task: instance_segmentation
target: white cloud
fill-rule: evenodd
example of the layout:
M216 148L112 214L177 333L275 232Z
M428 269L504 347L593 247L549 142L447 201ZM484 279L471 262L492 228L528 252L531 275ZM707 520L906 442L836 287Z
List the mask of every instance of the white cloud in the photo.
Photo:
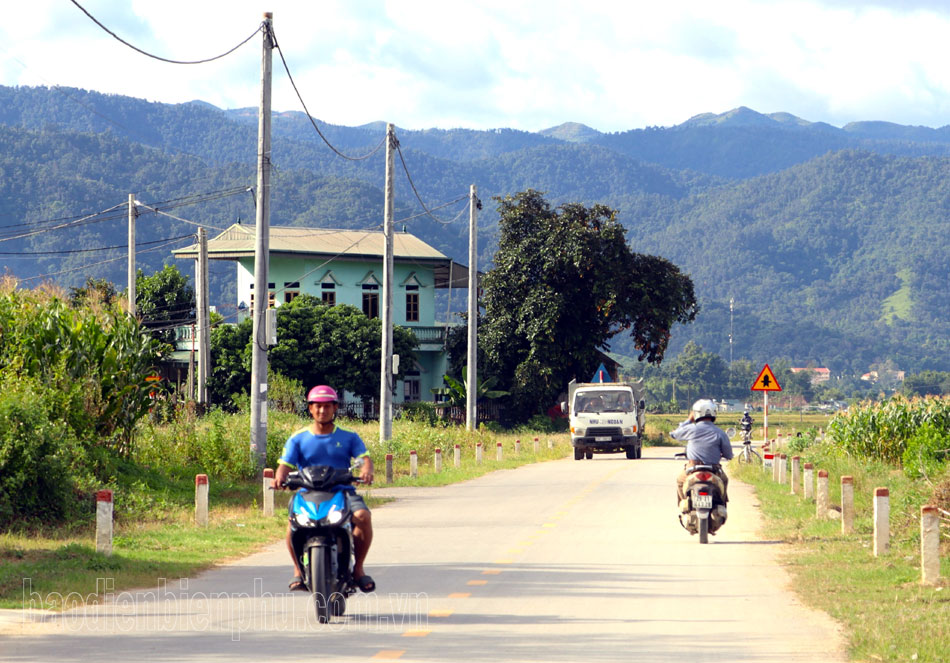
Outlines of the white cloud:
M79 0L88 10L122 37L148 51L173 59L201 59L228 49L253 31L264 10L273 10L277 37L310 111L327 122L353 125L384 119L405 127L512 127L533 130L575 120L605 131L678 123L699 112L722 112L743 104L763 112L787 111L808 119L840 125L852 120L875 119L940 126L950 122L950 77L944 65L949 56L950 10L939 2L901 2L724 0L714 3L686 0L677 3L552 0L485 0L449 3L432 0L273 0L133 1ZM27 85L59 84L170 102L201 99L222 107L255 106L258 100L260 41L259 37L224 60L208 65L179 66L160 63L133 52L104 33L71 4L60 0L34 0L20 9L17 22L0 25L0 83ZM275 53L274 108L284 110L300 109Z

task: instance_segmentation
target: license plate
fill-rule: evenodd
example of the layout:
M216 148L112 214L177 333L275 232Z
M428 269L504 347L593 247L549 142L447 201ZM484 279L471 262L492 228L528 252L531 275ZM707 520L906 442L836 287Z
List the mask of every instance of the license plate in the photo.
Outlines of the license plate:
M712 495L706 494L696 494L693 500L694 504L694 508L701 509L711 509L713 505L713 500Z
M609 436L596 436L594 439L595 442L609 442L611 441L611 437Z

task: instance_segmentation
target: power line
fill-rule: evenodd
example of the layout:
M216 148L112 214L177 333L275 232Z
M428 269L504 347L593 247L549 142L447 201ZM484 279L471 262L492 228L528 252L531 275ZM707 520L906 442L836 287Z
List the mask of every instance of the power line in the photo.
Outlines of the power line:
M57 272L45 274L19 279L19 281L24 283L35 280L47 278L73 272L114 262L127 259L127 256L122 255L117 257L79 266L80 267L71 268ZM179 240L179 238L174 240L170 240L161 245L140 251L135 251L136 255L155 251L163 248L167 245L170 245ZM192 235L188 235L184 237L189 237Z
M97 19L75 0L70 1L103 30L120 42L130 48L146 56L166 63L188 65L207 63L224 57L230 54L245 44L259 32L262 28L263 23L257 27L251 35L235 46L222 54L208 58L191 61L181 61L169 59L152 54L141 49L121 38Z
M110 250L128 248L128 244L80 249L53 251L23 252L0 252L0 255L17 256L62 255ZM168 241L175 241L189 237L194 237L193 233L176 237L137 243L136 246L147 246Z
M413 181L402 153L400 145L398 140L395 140L395 146L408 181L413 192L426 214L435 221L443 225L449 225L455 221L461 214L451 221L444 221L435 216L422 199Z
M350 156L343 153L339 150L327 139L318 126L309 111L303 99L291 74L282 50L277 43L276 36L272 34L274 45L277 49L289 80L304 111L317 133L327 146L335 153L342 158L353 161L359 161L367 159L372 156L384 146L386 138L385 135L378 144L369 152L360 156Z

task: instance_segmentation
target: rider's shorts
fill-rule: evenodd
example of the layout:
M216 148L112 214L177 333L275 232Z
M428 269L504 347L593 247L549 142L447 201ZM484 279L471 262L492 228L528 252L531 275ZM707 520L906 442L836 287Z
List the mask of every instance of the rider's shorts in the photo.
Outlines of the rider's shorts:
M348 504L352 513L362 510L370 511L369 510L362 496L356 493L351 493L347 494Z

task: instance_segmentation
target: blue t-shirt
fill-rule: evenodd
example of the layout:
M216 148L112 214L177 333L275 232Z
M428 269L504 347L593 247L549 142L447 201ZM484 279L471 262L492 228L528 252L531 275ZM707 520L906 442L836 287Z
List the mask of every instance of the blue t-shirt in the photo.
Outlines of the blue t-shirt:
M326 465L339 469L349 470L351 459L368 454L365 444L355 432L335 427L331 434L315 435L308 427L298 431L288 438L279 462L289 466L301 468L316 465Z

